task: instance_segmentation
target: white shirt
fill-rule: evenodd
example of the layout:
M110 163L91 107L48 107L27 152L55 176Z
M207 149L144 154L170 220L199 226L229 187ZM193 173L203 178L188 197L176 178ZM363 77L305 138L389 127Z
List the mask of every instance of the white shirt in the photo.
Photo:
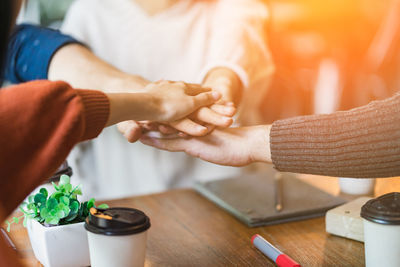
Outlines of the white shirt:
M273 68L271 57L267 48L264 27L268 17L268 11L265 5L255 0L182 0L161 13L150 16L133 1L129 0L77 0L72 6L67 14L62 30L88 45L96 55L125 72L141 76L153 82L162 79L197 83L201 83L208 71L215 67L224 66L236 72L245 86L244 103L252 103L246 107L246 112L253 112L250 108L257 109L268 84ZM96 140L88 142L75 149L69 159L76 175L81 179L88 194L98 198L112 198L161 191L172 187L189 186L196 180L202 181L212 179L225 178L240 173L240 168L223 167L201 161L180 153L173 153L157 150L139 143L129 144L116 129L112 127L105 130Z

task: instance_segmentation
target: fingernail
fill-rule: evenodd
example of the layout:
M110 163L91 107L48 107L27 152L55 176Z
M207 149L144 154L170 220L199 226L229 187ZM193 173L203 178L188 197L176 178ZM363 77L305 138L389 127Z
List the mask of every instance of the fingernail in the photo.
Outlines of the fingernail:
M198 125L197 127L196 125L196 130L201 131L207 130L207 128L203 126Z
M215 99L213 100L217 100L220 99L221 95L219 92L214 91L213 93L212 91L212 97Z
M226 117L223 118L223 119L225 123L231 123L232 122L232 118Z

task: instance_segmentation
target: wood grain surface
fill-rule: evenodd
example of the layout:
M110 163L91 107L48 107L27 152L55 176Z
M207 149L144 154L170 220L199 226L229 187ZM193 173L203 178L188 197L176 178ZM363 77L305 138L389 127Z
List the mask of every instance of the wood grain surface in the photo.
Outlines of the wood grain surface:
M263 236L273 244L304 266L364 266L364 248L363 243L330 235L325 232L324 217L272 226L253 228L249 228L192 190L188 189L181 189L158 194L115 200L106 202L111 206L133 207L143 210L151 219L152 225L149 232L145 266L274 266L274 264L255 248L251 245L251 236L257 233ZM16 245L22 261L27 266L41 266L34 257L26 231L21 225L14 226L10 235ZM302 176L303 179L331 193L338 194L338 186L336 178L312 176ZM400 191L400 179L392 178L388 179L379 179L376 185L375 194L379 195L394 191Z

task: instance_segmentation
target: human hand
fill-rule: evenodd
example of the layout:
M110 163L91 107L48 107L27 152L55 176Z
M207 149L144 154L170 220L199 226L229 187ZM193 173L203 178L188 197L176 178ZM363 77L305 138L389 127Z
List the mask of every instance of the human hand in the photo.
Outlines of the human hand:
M171 127L164 127L160 128L160 132L164 134L169 134L174 133L179 129L181 137L185 137L185 133L194 136L203 136L214 130L215 126L225 128L230 126L233 122L233 120L225 118L221 119L221 115L224 116L233 117L237 110L235 105L240 103L242 85L239 78L232 70L224 67L219 67L210 70L206 76L202 84L203 87L212 88L212 90L221 93L221 97L219 101L209 107L203 107L190 117L170 124ZM205 127L194 127L196 122L207 126Z
M233 117L237 110L235 106L240 103L242 85L237 75L230 69L223 67L218 68L215 68L209 71L202 84L203 87L211 88L215 91L221 93L221 99L217 102L209 107L203 107L196 112L189 120L188 118L172 123L169 128L164 127L160 128L160 133L169 134L176 132L174 129L181 131L180 136L185 137L185 133L194 136L203 136L214 130L215 126L225 128L230 126L234 122L226 118L221 121L221 115L224 116ZM195 122L207 125L205 127L194 127Z
M236 110L233 103L226 103L223 101L218 101L218 104L214 104L209 107L202 107L186 118L165 124L146 121L147 122L126 121L118 124L118 129L130 143L136 142L140 137L143 132L150 131L158 131L162 134L166 135L177 134L181 136L186 136L186 134L194 136L202 136L213 130L215 126L220 127L229 127L233 121L231 117L235 114ZM189 85L191 86L200 87L196 85Z
M257 161L266 162L271 162L269 136L271 126L267 125L265 126L257 126L237 128L217 129L208 135L201 137L180 138L172 139L162 139L152 138L145 135L140 138L142 143L161 149L176 152L180 151L213 163L221 165L234 166L243 166Z
M198 110L186 118L173 122L172 122L167 125L163 124L157 126L159 127L154 129L154 125L150 130L157 131L165 135L177 134L182 137L186 137L187 135L196 136L203 136L211 132L216 127L228 128L233 122L232 116L236 113L236 109L232 103L225 103L219 102L219 104L215 104L208 107L203 107Z
M149 103L154 114L150 114L150 121L167 122L172 122L186 117L202 107L211 105L218 101L221 97L220 93L211 91L211 88L205 88L199 85L180 82L161 81L161 82L152 83L146 86L145 89L146 93L151 96L153 103Z
M136 142L140 137L143 131L158 131L162 134L167 135L176 134L183 137L187 135L196 136L203 136L211 132L216 127L229 127L234 121L228 118L234 116L237 111L235 107L240 102L242 91L242 85L240 80L236 74L230 69L223 67L218 67L210 70L206 76L202 84L203 87L211 88L215 91L222 93L221 99L209 107L202 107L189 117L168 124L150 123L140 123L133 121L129 121L123 122L118 125L118 129L125 137L130 142Z
M241 87L242 87L239 77L231 70L224 67L220 67L209 70L202 84L203 87L210 88L214 91L221 93L221 97L219 101L209 107L203 107L190 117L170 124L169 128L160 129L160 133L168 134L175 133L174 128L181 132L181 136L186 136L182 133L186 133L193 136L203 136L214 130L215 126L225 128L230 126L233 122L233 120L225 119L221 120L221 115L230 117L234 116L237 110L235 105L239 104L241 96ZM202 128L198 126L194 127L196 122L199 124L204 124L207 126Z
M203 81L202 86L211 88L215 91L221 92L222 96L219 102L232 102L235 106L239 106L241 101L243 90L243 86L241 81L236 73L232 70L226 67L218 67L210 70L207 74Z
M234 115L236 108L230 103L226 103L225 105L219 104L215 104L208 108L203 107L187 118L166 124L156 122L144 121L137 122L132 120L119 123L117 127L121 134L126 138L128 142L134 143L141 137L142 133L150 131L157 131L161 133L161 135L170 136L175 134L176 136L185 137L188 135L195 136L203 136L212 131L216 126L225 128L230 126L232 122L232 119L225 119ZM207 124L204 127L199 121Z
M117 128L121 134L125 137L128 142L134 143L141 137L142 133L150 131L157 131L166 136L177 135L175 136L186 137L187 135L196 136L203 136L212 131L216 126L221 127L228 127L232 124L232 119L226 119L226 116L233 116L236 110L231 104L222 105L220 104L216 104L208 108L202 108L195 112L190 117L167 124L160 123L156 122L144 121L139 122L131 120L122 122L117 125ZM202 121L207 124L204 126L198 122Z

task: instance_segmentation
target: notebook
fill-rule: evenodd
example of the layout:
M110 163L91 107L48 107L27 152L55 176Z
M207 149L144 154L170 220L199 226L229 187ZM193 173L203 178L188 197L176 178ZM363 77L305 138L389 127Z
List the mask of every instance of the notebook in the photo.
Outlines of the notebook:
M282 180L282 198L283 210L278 213L275 209L274 176L276 172L274 169L264 174L248 175L209 182L195 183L195 190L222 208L250 227L263 226L306 219L325 215L326 211L347 202L343 199L332 195L296 178L294 174L283 173Z

